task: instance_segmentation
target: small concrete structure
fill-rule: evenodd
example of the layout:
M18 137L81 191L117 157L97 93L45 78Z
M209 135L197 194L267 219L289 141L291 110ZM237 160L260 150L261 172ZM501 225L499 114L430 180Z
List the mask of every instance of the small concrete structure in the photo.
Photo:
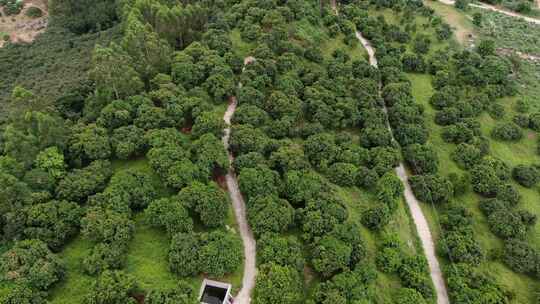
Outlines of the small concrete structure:
M201 304L233 304L233 298L231 294L232 285L226 283L205 279L204 278L200 291L199 296L199 300Z

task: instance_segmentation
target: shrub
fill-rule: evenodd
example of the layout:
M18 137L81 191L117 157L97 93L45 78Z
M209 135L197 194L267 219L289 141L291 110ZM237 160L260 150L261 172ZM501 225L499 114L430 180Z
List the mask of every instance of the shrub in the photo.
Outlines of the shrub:
M529 127L530 123L530 120L528 115L524 114L515 114L512 120L514 123L522 128L525 128Z
M511 170L509 166L502 160L501 159L489 156L485 156L481 162L482 165L485 165L491 167L494 171L501 181L506 181L510 179L511 177Z
M336 184L341 186L350 187L356 184L358 173L358 169L355 165L348 163L335 163L328 168L328 176L331 181Z
M49 302L46 299L47 293L45 292L35 290L31 288L24 284L17 284L11 288L2 296L0 296L0 302L4 304L19 304L23 303L28 304L45 304Z
M455 231L445 232L443 237L442 237L439 245L440 251L452 261L462 263L467 263L475 266L480 264L484 256L483 253L482 248L472 235L472 230L469 228L461 227L462 231Z
M411 186L414 193L418 198L420 200L427 203L440 204L447 203L453 195L453 186L451 182L446 178L438 175L419 175L417 176L412 176L410 179Z
M37 7L33 6L32 6L28 8L26 12L26 16L33 18L38 18L43 16L43 13L41 9Z
M226 274L233 272L238 268L242 261L242 245L238 236L217 230L209 233L183 233L177 234L172 238L169 253L169 267L171 271L185 277L203 273L217 277L221 277Z
M505 242L504 247L504 252L503 261L513 270L519 273L534 274L537 270L540 265L540 254L525 241L514 239L512 239Z
M209 184L205 184L198 182L194 182L188 186L182 189L178 194L178 198L182 204L194 210L198 215L204 226L213 228L223 226L227 217L230 203L228 197L222 189L214 182L210 182ZM188 223L183 223L184 228L187 228ZM188 217L185 217L185 221L188 221Z
M387 173L378 180L376 187L377 199L382 202L386 204L391 210L395 210L397 206L397 200L403 195L404 187L401 181L395 174L391 173Z
M260 270L256 280L256 285L253 296L255 303L266 304L282 303L283 304L295 304L300 302L303 296L302 280L298 271L292 267L276 265L276 264L271 263L260 266Z
M155 227L163 227L171 235L182 232L190 232L193 228L193 222L187 210L177 198L162 198L151 202L144 212L148 224Z
M233 273L242 263L243 258L242 243L238 235L227 233L220 231L213 231L202 237L203 245L197 255L200 256L201 262L201 272L216 277L222 277L226 274Z
M455 3L455 7L462 10L468 10L469 8L470 0L457 0Z
M48 246L54 250L58 250L72 237L77 234L81 219L84 212L80 206L72 202L62 201L53 201L45 203L37 204L30 207L26 210L26 228L23 230L27 238L43 240Z
M540 131L540 112L536 112L538 113L533 113L529 115L529 128L530 128L535 131Z
M517 112L524 114L528 112L530 108L530 105L528 100L524 99L518 99L514 107Z
M437 155L435 151L431 146L427 145L413 144L414 145L407 146L404 150L404 158L415 174L433 174L437 172L439 163Z
M23 8L24 4L23 1L15 0L8 0L7 2L2 5L5 5L4 9L4 13L8 16L15 15L19 14Z
M378 252L376 259L376 264L378 269L385 273L394 273L398 271L402 264L402 256L403 254L399 248L393 248L387 247L382 249L382 251Z
M456 144L468 142L472 140L474 136L474 132L467 125L463 123L457 123L457 124L444 127L442 133L442 137L445 142L454 143Z
M283 266L289 266L301 271L304 269L305 260L304 260L302 244L298 240L296 237L292 236L283 237L275 234L264 234L257 242L257 263L264 264L272 263Z
M492 137L498 140L505 141L515 141L519 140L523 137L523 133L519 126L513 122L507 122L505 123L498 123L493 129L491 133Z
M362 213L361 221L363 225L372 230L379 230L388 224L391 218L391 212L389 207L385 205L379 205L367 210Z
M170 303L181 304L189 304L198 303L197 298L198 294L194 291L193 287L184 281L180 281L177 286L173 288L153 290L150 290L144 299L144 303L149 304L166 304Z
M200 240L200 236L194 233L180 233L173 236L171 240L168 258L169 260L169 269L173 272L183 277L192 276L198 274L201 269L199 256L202 245Z
M540 179L540 170L535 166L517 165L512 171L512 177L521 185L525 187L530 188L534 186Z
M352 252L352 248L346 243L332 236L325 236L319 240L314 249L312 255L312 263L316 271L326 278L330 277L337 272L348 269Z
M126 251L126 247L118 244L100 243L91 249L89 255L84 258L82 265L84 272L88 274L93 275L99 274L106 270L112 270L119 269L124 265Z
M428 271L428 266L424 256L416 255L417 256L409 257L405 258L401 267L398 274L402 282L403 286L414 289L420 293L421 293L424 298L431 298L435 295L433 286Z
M371 189L372 188L376 185L377 181L379 178L378 173L373 170L371 170L365 167L359 167L357 176L356 185L363 188L367 189Z
M460 143L462 144L457 145L456 149L452 152L451 157L461 168L465 169L469 169L478 164L482 157L482 153L480 149L473 145L464 143Z
M25 240L16 243L12 248L3 254L0 258L0 273L5 280L26 284L31 288L44 291L62 279L66 270L58 257L50 251L46 244L38 240Z
M482 195L490 197L495 196L501 184L501 181L497 173L492 167L485 165L477 165L472 169L471 174L471 181L474 191Z
M455 196L459 196L464 194L469 191L471 183L470 176L468 173L464 173L464 174L460 176L456 173L452 173L448 175L448 180L452 183L453 187L453 191Z
M238 174L245 168L255 168L259 165L264 165L266 161L266 160L263 155L257 152L248 152L250 153L243 154L235 158L233 162L233 166L235 170Z
M137 303L134 298L131 297L137 288L137 284L135 278L121 271L104 271L90 287L90 291L86 296L83 301L84 304L133 304Z
M488 216L488 223L491 231L500 237L505 239L514 238L520 238L524 237L527 231L528 227L524 222L523 218L519 212L508 210L506 208L502 208L496 210Z
M497 211L503 210L507 210L510 207L506 201L500 200L496 198L493 198L489 199L485 199L480 201L479 206L480 210L486 215L488 216Z
M449 294L453 303L482 303L488 297L496 303L510 303L509 292L489 277L479 273L474 267L470 267L470 265L458 263L453 264L448 266L445 272L449 286Z
M505 110L504 106L498 103L493 103L487 109L490 116L494 119L499 120L497 119L502 119L505 115Z
M259 236L265 233L275 232L276 233L284 233L292 225L294 216L294 210L286 200L273 196L259 196L255 198L250 199L247 212L247 217L255 235Z
M398 304L425 304L427 303L422 294L415 290L416 289L406 288L400 288L395 297L396 301L395 303Z
M93 162L87 167L80 169L76 169L70 172L61 180L56 188L56 194L58 198L78 202L84 202L91 195L103 191L112 174L111 165L109 161L98 160Z
M521 196L519 192L514 185L510 184L502 184L497 191L497 193L496 198L509 203L513 205L517 205L521 198Z

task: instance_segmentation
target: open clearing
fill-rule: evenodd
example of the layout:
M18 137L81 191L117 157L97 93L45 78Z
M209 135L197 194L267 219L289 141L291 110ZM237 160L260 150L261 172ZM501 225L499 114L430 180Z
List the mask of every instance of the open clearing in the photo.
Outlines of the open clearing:
M0 8L1 15L0 20L0 33L3 37L0 37L0 47L2 47L6 42L3 35L7 35L12 43L27 43L31 42L40 34L44 32L47 26L48 11L47 6L47 0L25 0L23 9L17 16L6 16L3 8ZM34 18L30 17L25 13L32 7L38 7L43 13L42 17Z

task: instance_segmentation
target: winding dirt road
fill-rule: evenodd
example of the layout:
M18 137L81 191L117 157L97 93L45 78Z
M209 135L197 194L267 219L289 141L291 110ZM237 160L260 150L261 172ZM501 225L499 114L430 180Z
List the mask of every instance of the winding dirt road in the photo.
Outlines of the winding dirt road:
M398 177L405 186L404 194L405 200L409 208L412 217L429 265L430 275L434 284L437 296L437 304L450 304L446 286L439 263L436 256L434 242L429 227L428 223L420 207L420 203L414 195L408 180L408 175L402 162L395 170ZM375 55L375 50L367 39L362 36L361 32L357 31L356 36L369 55L369 61L371 65L377 67L378 63L377 59ZM338 12L335 0L331 0L333 9L337 14ZM389 123L387 120L387 128L393 133ZM386 106L382 109L387 112Z
M232 203L241 238L244 246L244 270L242 284L242 288L236 296L234 300L234 304L249 304L251 300L251 293L255 286L255 280L257 272L256 265L256 242L252 232L248 224L246 216L246 207L245 202L240 191L236 175L231 165L234 159L232 152L229 149L229 142L231 131L231 120L237 107L237 99L233 96L223 118L227 126L225 130L222 139L225 148L228 152L230 166L226 178L227 187ZM244 61L244 66L255 60L253 57L247 57Z
M540 19L525 16L518 13L499 8L485 3L476 4L471 2L470 6L482 9L489 10L497 12L513 17L520 18L527 21L532 23L539 24L540 26ZM438 1L447 5L455 5L455 0L440 0ZM540 6L540 0L536 0L538 1L539 8Z
M420 207L420 203L414 195L408 180L408 175L402 162L396 169L396 174L405 186L404 196L412 217L428 262L431 277L434 284L437 295L437 304L449 304L449 300L445 282L442 273L439 263L436 256L434 242L426 219ZM357 31L356 36L366 50L369 56L370 65L377 67L378 63L375 55L375 51L367 39L364 38L361 33ZM392 130L388 122L386 123L391 133ZM387 112L387 108L385 106L383 111Z

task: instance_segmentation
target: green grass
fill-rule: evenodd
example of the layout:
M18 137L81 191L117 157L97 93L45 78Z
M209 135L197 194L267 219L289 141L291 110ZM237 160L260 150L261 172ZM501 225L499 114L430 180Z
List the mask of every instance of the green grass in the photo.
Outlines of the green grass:
M291 23L289 26L291 30L294 30L295 34L295 39L307 42L311 45L318 45L322 43L328 39L327 34L323 26L317 26L312 24L305 18L298 21Z
M535 24L524 20L520 18L511 17L500 13L478 9L474 9L473 12L476 11L481 12L484 20L481 29L481 33L483 36L491 38L496 41L498 47L506 48L519 51L526 53L540 55L540 25Z
M236 53L237 54L243 58L247 57L251 51L254 47L254 43L248 43L242 40L240 31L238 29L234 29L234 30L230 32L229 37L230 38L232 43L233 49Z
M85 275L82 271L81 264L83 260L89 253L93 245L91 242L79 236L69 243L59 255L66 266L67 270L65 279L51 290L49 299L51 304L66 304L81 303L85 295L89 290L90 284L94 281L93 277Z
M325 59L330 59L334 51L338 49L342 49L350 56L351 60L367 59L367 53L363 47L358 43L355 42L352 46L349 46L344 43L344 34L340 34L335 37L326 39L321 46L321 50Z
M140 288L144 291L155 289L175 287L180 280L186 281L197 291L200 287L203 276L199 276L186 278L182 278L170 272L168 268L168 263L169 237L163 230L151 227L145 223L144 214L139 214L135 217L136 227L134 237L130 244L125 267L124 270L136 278ZM223 278L214 278L224 281L230 282L236 291L241 287L243 270L243 265L235 273L228 275Z
M466 14L462 11L457 9L453 6L446 5L437 1L427 0L429 1L424 1L425 5L433 9L437 15L442 17L446 23L450 25L454 31L454 37L456 41L463 45L467 45L469 35L476 35L476 30L474 25L472 24L471 17Z
M429 142L436 150L440 158L439 172L444 175L454 172L460 174L465 173L450 159L450 154L456 146L444 142L441 138L442 128L434 123L433 119L435 111L429 104L429 98L433 92L431 84L431 76L426 75L408 74L412 84L413 94L417 103L422 104L425 108L426 127L430 130L430 138ZM515 294L515 298L512 303L534 303L536 290L539 286L538 282L527 276L517 274L497 260L487 260L480 265L479 270L492 277ZM487 253L499 250L502 246L502 241L490 231L485 217L478 208L478 203L481 197L470 191L455 200L464 204L473 214L473 227L476 238ZM491 154L504 160L512 167L520 163L530 163L540 161L540 156L534 155L533 143L536 139L527 137L520 142L511 144L491 140ZM535 190L518 187L523 197L523 201L520 206L540 216L539 193ZM420 204L426 217L435 240L440 237L440 227L438 223L439 209L427 204ZM495 122L487 114L483 114L480 119L483 134L488 135ZM538 249L540 228L537 224L534 229L530 232L529 239ZM511 99L505 102L507 111L511 111ZM448 260L440 259L443 264L448 264ZM507 117L511 117L511 113L507 113Z
M502 142L491 139L491 155L504 160L511 168L521 164L540 164L540 156L536 153L538 133L528 129L524 131L524 138L517 142ZM540 217L540 204L537 203L540 201L540 194L537 188L525 188L512 181L512 184L516 186L522 196L522 201L519 206L533 213ZM491 131L497 122L488 115L484 113L480 118L482 133L488 135ZM514 108L514 104L517 98L505 98L502 102L506 110L506 114L504 120L510 120L515 113ZM529 241L540 251L540 225L536 224L529 234Z
M336 193L346 204L349 215L349 219L353 222L360 224L360 230L368 252L368 259L374 263L376 258L381 239L383 233L396 233L402 242L404 253L413 255L420 251L420 246L414 225L408 213L406 203L402 200L390 223L384 228L383 232L373 232L361 225L360 222L362 212L379 203L374 195L356 187L352 187L348 188L335 186ZM401 287L400 279L395 274L386 274L378 271L378 276L375 285L376 290L381 290L394 291ZM394 292L384 292L376 294L377 303L392 303L394 299Z
M129 249L124 270L135 277L141 289L146 290L161 288L171 288L176 286L179 278L169 271L168 264L169 236L163 230L151 227L145 223L144 214L138 214L135 218L135 226L136 228L133 239L130 243Z
M170 272L168 268L168 261L169 239L165 231L151 227L144 222L144 213L135 214L135 232L127 253L125 266L123 270L135 277L142 292L152 289L167 288L176 286L179 280L186 280L195 290L199 289L203 276L187 278L181 278ZM90 285L96 278L83 274L81 267L82 260L88 255L93 244L80 236L69 243L59 255L67 267L67 274L65 279L52 290L50 296L51 304L66 304L81 303L84 296L88 291ZM175 193L164 186L157 175L152 171L146 158L142 157L131 160L114 160L111 165L115 171L137 168L151 174L159 196L167 196ZM215 278L232 283L234 291L238 290L242 285L243 264L236 272L223 278ZM233 212L231 207L226 224L233 230L237 230ZM0 297L6 290L6 285L0 285ZM221 106L215 111L224 111Z
M128 160L122 160L116 159L112 161L112 167L115 172L122 170L133 169L140 170L150 175L152 179L152 183L155 188L157 192L159 197L168 196L174 194L174 191L166 187L159 177L152 169L146 156Z

